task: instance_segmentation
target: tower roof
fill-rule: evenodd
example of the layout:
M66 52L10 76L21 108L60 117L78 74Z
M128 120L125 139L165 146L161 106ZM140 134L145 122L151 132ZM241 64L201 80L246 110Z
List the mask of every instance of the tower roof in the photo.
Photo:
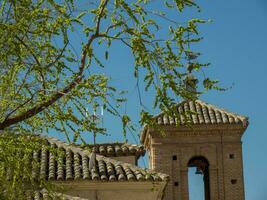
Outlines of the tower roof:
M174 108L180 115L180 118L175 119L162 112L156 116L155 117L158 125L173 125L180 124L182 125L187 123L198 124L242 124L246 125L248 121L248 117L242 116L218 107L214 105L206 103L200 100L196 100L194 101L181 101L183 102L177 104Z
M245 129L248 125L248 117L237 114L218 107L214 105L204 102L201 100L184 100L174 106L173 111L179 116L175 118L166 113L162 112L155 116L156 124L162 126L174 126L179 125L183 126L202 125L242 125ZM146 130L141 135L141 142L143 141L146 135ZM146 129L147 127L143 128Z

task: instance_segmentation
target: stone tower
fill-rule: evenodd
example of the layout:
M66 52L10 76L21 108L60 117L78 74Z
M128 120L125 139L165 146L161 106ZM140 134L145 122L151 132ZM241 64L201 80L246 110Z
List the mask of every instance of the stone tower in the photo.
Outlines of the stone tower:
M159 126L157 128L145 127L141 135L141 141L145 146L149 152L150 168L158 172L166 173L170 175L170 180L166 189L164 200L189 200L188 179L188 168L194 166L198 172L203 174L205 198L205 200L244 200L244 186L243 175L242 152L242 145L241 138L248 125L248 118L238 115L216 107L199 100L195 101L184 101L180 103L174 108L181 116L177 118L173 118L161 113L155 117L156 121Z

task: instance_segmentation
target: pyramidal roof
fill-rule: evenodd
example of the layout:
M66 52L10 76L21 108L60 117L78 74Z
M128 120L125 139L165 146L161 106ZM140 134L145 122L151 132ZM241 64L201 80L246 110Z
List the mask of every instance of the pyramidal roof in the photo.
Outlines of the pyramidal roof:
M192 100L190 101L183 101L175 106L174 107L175 111L179 114L179 118L173 118L162 112L156 116L155 117L158 125L170 125L185 124L189 123L194 124L242 124L247 127L248 119L248 118L244 116L239 115L221 108L217 107L214 105L206 103L200 100Z
M173 106L174 112L179 115L176 117L171 116L166 113L162 112L155 116L156 124L163 126L168 126L183 125L181 126L190 125L222 125L226 124L231 125L242 125L245 129L248 125L248 117L237 114L218 107L214 105L205 102L201 100L185 100ZM141 141L144 141L146 130L141 135Z

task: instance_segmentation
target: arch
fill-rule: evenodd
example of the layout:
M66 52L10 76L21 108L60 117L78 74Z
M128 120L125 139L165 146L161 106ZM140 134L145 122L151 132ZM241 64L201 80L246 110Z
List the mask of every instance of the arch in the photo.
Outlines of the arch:
M193 151L189 153L190 152L184 152L182 158L181 162L181 166L185 168L188 167L188 163L195 158L202 158L208 163L210 167L213 167L217 166L217 162L215 154L214 154L216 149L208 150L205 149L206 152L196 153L194 152L197 150L193 149L195 150L193 153Z
M200 156L195 156L191 157L187 163L187 167L190 167L190 165L195 165L193 166L204 164L202 165L209 166L210 164L208 160L205 156L199 155Z
M204 192L205 200L210 200L210 184L209 165L209 161L203 156L194 156L188 161L187 166L188 167L196 167L196 174L203 174L204 188Z

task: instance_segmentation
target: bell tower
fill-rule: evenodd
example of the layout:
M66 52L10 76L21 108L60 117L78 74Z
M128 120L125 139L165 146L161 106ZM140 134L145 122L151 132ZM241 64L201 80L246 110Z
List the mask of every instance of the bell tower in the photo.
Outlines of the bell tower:
M170 175L170 180L166 189L164 200L189 200L188 177L188 167L196 167L196 173L200 173L203 175L205 200L244 200L243 162L242 159L242 145L241 138L248 125L248 118L225 110L199 100L191 101L186 100L176 105L174 109L179 113L179 117L174 119L162 113L154 117L159 127L155 128L145 126L141 136L141 141L149 152L149 161L150 169Z

